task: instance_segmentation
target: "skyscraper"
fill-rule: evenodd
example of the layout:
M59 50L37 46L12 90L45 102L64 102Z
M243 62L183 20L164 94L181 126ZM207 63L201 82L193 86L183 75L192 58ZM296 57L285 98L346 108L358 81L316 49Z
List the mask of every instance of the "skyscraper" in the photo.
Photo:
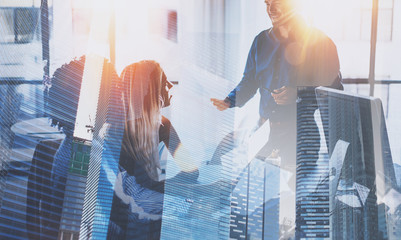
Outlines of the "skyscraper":
M326 138L330 160L329 164L330 170L328 177L329 181L330 221L330 238L339 239L385 239L388 234L385 228L388 223L387 218L389 213L386 207L380 203L384 202L387 206L391 206L391 199L386 200L385 195L392 189L396 188L396 182L391 155L389 148L387 133L381 102L377 99L359 96L339 91L318 87L317 92L320 111L326 131Z
M106 239L113 197L114 184L117 173L124 127L124 122L123 107L121 99L121 88L119 79L112 65L105 60L103 64L103 68L96 115L96 122L94 128L91 153L88 171L88 178L85 195L82 216L80 232L80 239Z
M62 212L58 237L61 239L78 239L81 224L82 210L84 199L90 154L91 143L87 141L79 141L75 140L73 145L73 149L70 164L69 172L67 178L63 204L63 208Z
M321 139L320 133L318 128L324 129L322 121L318 127L315 120L315 111L317 107L314 88L298 89L298 96L301 101L297 105L297 155L296 184L296 239L319 238L329 238L329 187L327 179L329 167L328 166L328 159L327 155L319 154Z

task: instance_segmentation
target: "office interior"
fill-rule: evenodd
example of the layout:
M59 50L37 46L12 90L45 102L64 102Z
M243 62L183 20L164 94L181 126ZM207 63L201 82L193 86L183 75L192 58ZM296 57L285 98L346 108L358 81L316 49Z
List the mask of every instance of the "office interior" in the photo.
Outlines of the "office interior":
M158 61L173 84L171 106L162 110L174 125L181 139L200 166L206 166L200 174L209 193L197 185L188 196L165 195L161 235L162 239L215 239L298 239L399 239L401 235L401 123L401 109L397 107L401 97L401 65L398 57L401 53L401 2L396 0L296 0L298 9L307 22L329 36L336 43L345 93L368 99L380 99L396 185L381 196L388 201L372 198L378 211L375 224L364 220L366 210L363 196L363 186L347 200L337 196L345 210L340 220L329 213L323 213L326 223L295 223L295 218L287 222L279 217L285 202L276 203L265 198L275 199L275 180L268 180L266 173L280 175L279 168L266 169L265 162L259 160L243 163L242 149L237 149L228 158L238 159L238 165L230 164L228 172L218 168L207 168L216 147L227 134L236 129L250 129L258 120L259 94L243 107L220 112L210 103L210 98L225 98L241 79L250 47L255 36L260 32L272 26L263 0L77 0L22 0L18 1L0 0L0 111L1 115L0 218L0 239L27 239L26 201L28 177L35 148L41 140L64 139L63 133L56 127L52 127L46 114L45 83L58 67L83 55L105 57L114 65L118 75L129 64L147 59ZM82 220L86 183L91 157L89 146L95 139L87 126L95 126L101 80L94 75L83 80L74 136L84 140L83 156L68 183L77 187L74 191L67 187L58 239L95 239L95 231L106 231ZM161 156L164 178L171 177L180 172L166 151ZM211 182L224 177L241 179L236 184L244 187L246 191ZM328 171L330 155L322 142L321 152ZM362 221L365 227L334 226L336 221L349 226ZM247 199L240 200L233 208L233 198L245 194ZM174 203L187 199L179 211ZM326 199L323 208L331 209L330 200ZM369 232L370 224L374 224L375 233ZM237 206L240 213L241 219L234 214ZM172 192L183 190L168 186ZM265 141L258 138L245 141ZM241 204L246 204L245 209L239 209ZM254 183L256 190L248 187Z

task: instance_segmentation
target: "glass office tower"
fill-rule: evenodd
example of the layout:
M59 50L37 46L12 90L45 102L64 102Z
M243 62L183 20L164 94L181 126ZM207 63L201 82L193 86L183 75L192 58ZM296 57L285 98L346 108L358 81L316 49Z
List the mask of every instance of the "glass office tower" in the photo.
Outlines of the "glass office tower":
M394 229L393 219L391 207L394 200L394 194L399 194L399 189L396 180L393 161L391 155L381 101L377 99L365 97L319 87L317 91L320 110L322 114L323 123L327 126L326 136L330 159L330 170L328 175L329 183L330 220L330 238L337 239L392 239L394 235L390 237ZM391 225L393 229L386 228Z
M325 145L321 151L322 138L325 136L321 135L327 128L315 113L317 106L314 87L298 89L298 97L300 101L297 105L297 156L296 185L296 239L313 238L329 238L329 215L329 187L328 183L329 161L327 154L324 151Z
M124 122L123 105L121 99L121 88L119 80L112 65L107 60L103 60L98 68L101 72L100 77L101 84L98 100L98 107L96 113L96 121L93 130L93 136L91 154L88 170L88 177L85 194L80 232L80 239L106 239L113 197L114 185L117 173L122 139L124 128ZM95 55L94 58L99 58Z
M84 200L88 170L90 155L91 144L89 141L75 141L73 145L73 151L70 162L70 167L66 183L66 186L63 204L63 208L60 222L59 235L59 239L78 239L80 230L81 223L82 211Z

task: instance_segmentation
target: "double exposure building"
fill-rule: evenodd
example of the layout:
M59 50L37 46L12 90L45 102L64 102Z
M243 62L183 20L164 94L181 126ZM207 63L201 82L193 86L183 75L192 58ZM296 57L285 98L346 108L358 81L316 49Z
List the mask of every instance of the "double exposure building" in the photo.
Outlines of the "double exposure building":
M389 212L387 208L393 200L385 199L389 192L397 188L393 162L390 153L386 127L381 102L376 99L349 94L334 90L319 88L317 92L320 112L329 154L328 171L320 178L328 180L323 181L328 188L328 196L329 208L328 223L329 237L335 239L388 239L389 229L385 229L389 222Z
M315 93L313 88L298 90L299 99L303 99L297 105L297 149L296 190L296 239L317 238L329 238L329 185L327 179L329 168L328 159L327 155L320 153L321 139L319 129L324 129L322 121L315 121L315 111L317 108Z

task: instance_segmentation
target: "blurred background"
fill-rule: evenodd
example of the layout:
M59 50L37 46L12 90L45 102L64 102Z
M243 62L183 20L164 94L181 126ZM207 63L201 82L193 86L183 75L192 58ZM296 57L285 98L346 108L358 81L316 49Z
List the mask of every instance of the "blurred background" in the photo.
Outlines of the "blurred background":
M5 236L22 239L27 237L24 231L26 183L32 157L36 144L42 139L59 139L64 137L57 128L51 128L45 114L45 102L43 80L52 75L58 67L76 57L92 53L108 58L115 65L118 75L128 64L145 59L154 59L160 63L170 81L174 83L172 103L170 107L162 110L175 127L183 143L190 146L191 153L204 163L209 161L217 144L228 133L235 129L254 124L258 118L258 97L254 98L243 107L221 112L217 111L210 102L211 97L224 98L241 79L249 49L254 38L259 32L271 26L263 0L101 0L0 0L0 156L0 232ZM336 43L345 90L362 95L378 97L382 101L396 177L399 185L401 176L401 144L399 140L401 133L401 108L397 107L401 99L401 2L394 0L297 0L298 6L307 21L323 31ZM78 126L74 135L91 141L91 137L85 126L94 124L97 100L96 94L85 94L88 90L83 90L79 102L92 102L78 111ZM80 225L80 212L72 211L71 215L65 215L62 239L77 239ZM87 78L87 86L98 86L100 79ZM83 190L75 194L75 198L82 198ZM401 230L399 226L395 231L401 237ZM75 200L73 196L70 200L74 203L84 200Z

